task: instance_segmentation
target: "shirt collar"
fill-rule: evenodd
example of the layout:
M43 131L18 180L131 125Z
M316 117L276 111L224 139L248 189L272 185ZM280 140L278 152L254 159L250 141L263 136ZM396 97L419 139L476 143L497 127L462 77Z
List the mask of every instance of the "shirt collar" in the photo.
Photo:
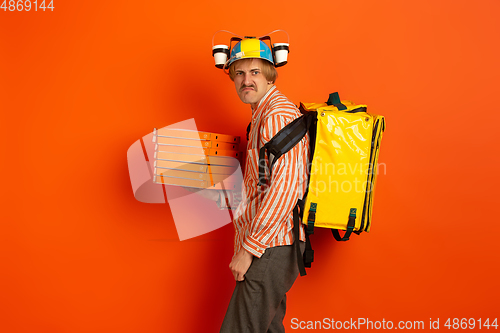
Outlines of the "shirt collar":
M261 108L261 107L264 103L264 102L270 95L275 89L276 91L276 87L273 83L273 85L261 99L256 109L252 109L252 115Z

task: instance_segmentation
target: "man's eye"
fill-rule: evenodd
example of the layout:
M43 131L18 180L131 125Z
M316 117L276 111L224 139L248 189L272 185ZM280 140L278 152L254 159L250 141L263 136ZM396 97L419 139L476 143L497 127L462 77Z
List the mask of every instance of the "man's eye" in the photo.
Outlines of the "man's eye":
M259 71L253 71L253 74L256 75L260 73Z

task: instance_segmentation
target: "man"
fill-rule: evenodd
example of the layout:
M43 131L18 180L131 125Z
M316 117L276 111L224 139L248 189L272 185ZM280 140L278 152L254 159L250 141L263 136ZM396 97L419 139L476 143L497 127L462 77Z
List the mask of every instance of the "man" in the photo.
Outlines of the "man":
M242 102L251 106L252 114L248 142L241 202L237 206L233 221L235 229L235 252L229 267L237 283L220 331L224 333L249 333L284 332L283 320L286 309L286 294L298 276L297 256L293 249L294 238L293 231L293 209L299 199L303 197L307 182L307 166L309 159L309 137L305 137L292 149L277 160L265 186L258 186L259 149L285 126L301 115L299 111L275 86L277 75L270 48L263 42L253 38L245 38L233 47L229 64L229 74L234 83L238 95ZM237 200L232 195L228 198L222 197L218 202L220 208L231 204L234 208ZM300 230L300 245L303 253L305 236L301 225Z

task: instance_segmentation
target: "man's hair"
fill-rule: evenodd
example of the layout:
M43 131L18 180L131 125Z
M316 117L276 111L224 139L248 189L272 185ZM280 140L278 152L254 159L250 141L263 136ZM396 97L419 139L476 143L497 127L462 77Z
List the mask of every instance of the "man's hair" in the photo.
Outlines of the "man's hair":
M269 81L275 83L276 80L278 75L277 71L275 68L273 64L266 60L262 60L261 62L262 64L261 69L262 73L268 82ZM237 62L236 60L235 62L234 62L230 65L229 70L229 75L232 81L234 81L235 73L236 75L234 67ZM237 60L240 61L244 61L256 59L260 59L258 58L250 58L246 59Z

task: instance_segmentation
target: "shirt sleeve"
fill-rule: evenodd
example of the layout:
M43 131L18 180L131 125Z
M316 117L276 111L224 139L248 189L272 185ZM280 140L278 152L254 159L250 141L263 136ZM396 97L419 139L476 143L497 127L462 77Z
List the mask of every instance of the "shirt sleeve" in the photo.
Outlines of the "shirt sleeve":
M252 222L249 235L244 239L243 246L246 250L258 257L262 255L272 240L275 239L280 231L286 228L287 220L297 203L300 183L299 178L299 155L302 144L302 140L288 152L280 157L274 164L271 174L271 180L268 179L266 191L263 198L256 215ZM267 142L285 126L293 120L292 117L287 117L280 115L274 115L265 119L261 134L262 141Z

